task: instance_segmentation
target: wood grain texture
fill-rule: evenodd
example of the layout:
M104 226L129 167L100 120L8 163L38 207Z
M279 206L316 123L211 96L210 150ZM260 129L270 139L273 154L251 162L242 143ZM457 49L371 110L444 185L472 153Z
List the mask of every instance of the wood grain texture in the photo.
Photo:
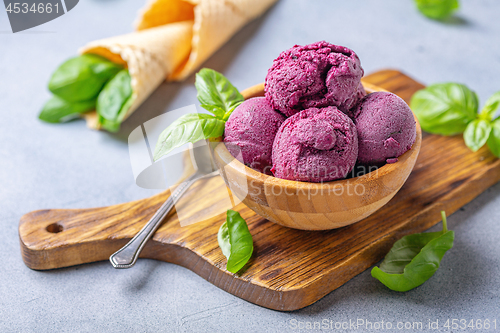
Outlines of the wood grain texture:
M259 215L275 223L287 227L304 230L330 230L346 226L357 222L369 216L386 204L401 188L413 169L421 147L422 133L416 117L416 139L411 149L399 157L397 163L387 164L377 169L359 176L330 182L316 183L304 182L281 179L258 172L246 166L233 157L223 142L212 142L211 146L213 151L214 159L226 184L237 198ZM260 84L241 92L246 98L264 96L264 84ZM363 83L367 93L385 90L369 84Z
M141 257L167 261L184 266L220 288L251 302L268 308L286 311L302 308L316 301L377 262L385 255L395 241L406 234L424 231L440 221L439 210L445 210L449 215L471 200L500 179L500 162L485 147L474 154L465 146L461 136L446 137L424 134L421 151L413 171L404 186L388 204L368 218L344 228L328 231L303 231L285 228L262 218L241 203L236 208L247 221L254 240L254 253L248 264L237 275L225 271L226 261L217 244L217 232L224 219L224 214L186 227L180 227L176 214L171 214L146 246ZM166 191L150 198L105 208L65 210L46 210L31 212L21 218L19 232L22 255L27 267L43 270L105 260L128 241L143 225L170 194ZM365 81L394 92L407 101L415 91L424 87L398 71L386 70L365 77ZM221 178L216 177L196 183L192 191L198 191L208 198L215 197L227 190ZM205 203L200 201L197 205L201 208Z

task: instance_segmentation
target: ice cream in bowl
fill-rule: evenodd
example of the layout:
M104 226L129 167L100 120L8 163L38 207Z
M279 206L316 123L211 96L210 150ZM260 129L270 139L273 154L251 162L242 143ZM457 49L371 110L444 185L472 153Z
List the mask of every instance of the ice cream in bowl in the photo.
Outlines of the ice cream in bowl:
M235 196L258 214L271 221L287 227L306 230L325 230L339 228L362 220L386 204L402 187L414 167L421 145L421 129L409 106L399 97L362 81L363 70L356 54L350 49L323 42L302 46L295 46L281 53L269 70L265 82L242 91L245 101L234 110L226 123L223 137L212 140L214 160L226 184Z

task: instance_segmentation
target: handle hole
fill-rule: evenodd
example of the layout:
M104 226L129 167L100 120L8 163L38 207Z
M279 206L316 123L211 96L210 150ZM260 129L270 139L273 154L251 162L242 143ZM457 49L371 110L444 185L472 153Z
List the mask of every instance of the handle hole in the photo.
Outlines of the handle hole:
M55 223L48 225L46 228L47 231L51 233L58 233L63 231L64 230L63 226L57 223Z

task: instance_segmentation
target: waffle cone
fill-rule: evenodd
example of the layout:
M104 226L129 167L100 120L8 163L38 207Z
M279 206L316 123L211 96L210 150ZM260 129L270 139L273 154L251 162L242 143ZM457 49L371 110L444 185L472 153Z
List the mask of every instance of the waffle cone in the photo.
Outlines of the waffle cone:
M161 83L167 77L186 61L191 49L192 29L193 21L184 21L157 27L120 36L113 37L92 42L80 49L80 54L89 53L102 56L116 63L121 64L127 67L130 75L134 101L124 118L125 119L136 110L139 106ZM95 113L89 113L84 116L89 127L98 128Z
M172 80L182 80L188 76L235 34L240 28L266 11L276 0L157 0L150 0L141 12L136 22L136 29L141 30L172 23L176 20L175 16L178 15L179 19L194 18L191 48L188 60L178 68L168 78Z
M139 106L161 83L164 79L179 81L184 79L194 71L237 32L243 26L266 11L276 0L149 0L146 5L140 12L135 24L138 31L130 34L108 38L92 42L83 47L80 52L100 55L116 63L126 66L130 73L134 100L124 119L130 116ZM87 125L92 128L98 128L97 114L93 111L84 115L87 121Z

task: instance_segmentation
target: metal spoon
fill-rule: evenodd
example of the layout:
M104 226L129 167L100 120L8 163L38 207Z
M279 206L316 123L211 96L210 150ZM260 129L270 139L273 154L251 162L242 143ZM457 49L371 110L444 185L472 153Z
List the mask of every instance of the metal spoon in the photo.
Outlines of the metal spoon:
M160 225L163 219L187 190L191 186L198 180L202 178L215 176L219 174L212 161L210 151L208 145L196 146L190 145L190 151L191 159L195 172L179 185L167 200L158 210L145 226L123 247L115 253L111 255L109 259L114 268L120 269L129 268L133 266L146 243L153 235Z

